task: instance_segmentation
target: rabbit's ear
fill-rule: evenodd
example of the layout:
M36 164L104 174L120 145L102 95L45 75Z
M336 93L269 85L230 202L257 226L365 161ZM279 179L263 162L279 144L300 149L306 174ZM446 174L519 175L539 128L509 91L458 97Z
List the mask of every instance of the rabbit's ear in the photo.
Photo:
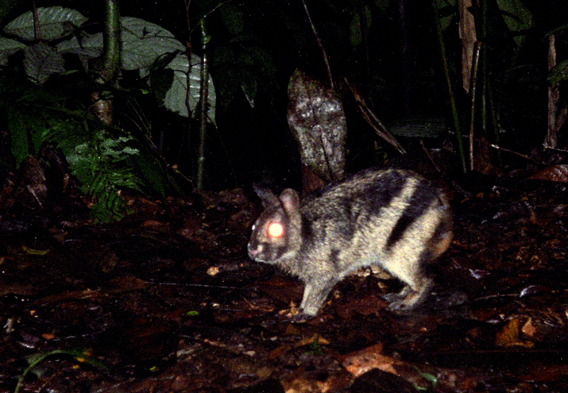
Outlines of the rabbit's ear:
M284 209L289 215L295 214L299 211L300 200L298 194L295 190L291 189L286 189L280 194L279 199Z
M280 203L278 198L270 189L265 186L258 184L254 183L253 188L255 192L261 200L263 207L265 208L276 205Z

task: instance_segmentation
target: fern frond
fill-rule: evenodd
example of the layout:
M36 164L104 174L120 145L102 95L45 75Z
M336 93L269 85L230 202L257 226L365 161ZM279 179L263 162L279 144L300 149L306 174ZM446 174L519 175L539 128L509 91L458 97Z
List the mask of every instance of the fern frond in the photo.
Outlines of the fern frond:
M62 122L52 118L51 125L45 135L46 140L57 144L62 150L67 159L72 173L82 183L82 191L93 199L94 204L91 209L93 218L105 222L113 221L122 218L127 212L127 205L119 194L120 188L127 188L142 191L143 184L131 164L131 160L141 152L135 146L136 142L131 136L125 135L117 136L107 128L92 121L86 121L80 122L72 118Z

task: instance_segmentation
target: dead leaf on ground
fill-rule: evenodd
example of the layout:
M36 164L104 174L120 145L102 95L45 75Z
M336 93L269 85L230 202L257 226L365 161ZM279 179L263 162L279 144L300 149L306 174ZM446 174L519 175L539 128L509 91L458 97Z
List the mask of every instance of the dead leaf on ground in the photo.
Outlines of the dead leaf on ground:
M535 180L552 181L557 182L568 183L568 165L554 165L543 169L534 174L530 179Z
M530 341L520 339L521 327L521 322L516 318L511 320L496 334L495 341L496 345L502 347L507 347L516 346L528 348L534 348L534 343Z

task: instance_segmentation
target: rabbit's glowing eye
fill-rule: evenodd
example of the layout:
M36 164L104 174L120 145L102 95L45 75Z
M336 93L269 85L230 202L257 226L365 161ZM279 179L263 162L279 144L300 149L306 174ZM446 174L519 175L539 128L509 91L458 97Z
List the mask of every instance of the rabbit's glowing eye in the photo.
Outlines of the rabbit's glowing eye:
M277 222L272 222L274 223L269 224L267 231L268 235L273 238L279 238L283 236L284 232L284 230L283 225Z

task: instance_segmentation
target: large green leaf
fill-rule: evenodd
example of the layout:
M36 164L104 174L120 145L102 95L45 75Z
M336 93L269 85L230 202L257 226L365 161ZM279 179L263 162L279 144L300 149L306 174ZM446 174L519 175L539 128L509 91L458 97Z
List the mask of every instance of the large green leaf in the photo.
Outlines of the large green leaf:
M72 34L73 26L79 27L89 19L79 12L73 9L66 8L59 6L53 7L38 7L37 12L42 40L47 41L60 38L68 34ZM8 23L4 29L5 33L17 36L23 40L32 41L38 39L34 26L34 20L32 11L28 11L15 19Z
M171 87L166 94L164 101L164 106L170 110L177 113L182 116L189 116L188 108L186 104L186 98L191 109L195 110L199 102L200 93L201 71L201 57L192 54L191 65L185 53L179 53L168 65L165 69L170 69L174 71L173 81ZM210 77L207 100L211 121L214 122L216 96L212 80Z
M94 58L100 57L103 50L103 32L92 34L82 33L84 34L73 36L70 40L65 40L56 45L57 51L62 54L72 54L77 55L85 70L89 70L89 61Z
M11 39L0 37L0 66L5 66L8 64L8 60L9 56L26 47L26 45L18 41Z
M10 134L11 147L11 151L17 166L29 155L34 155L38 153L45 140L43 136L48 125L45 119L45 114L40 107L35 111L30 109L24 102L18 102L17 106L6 106L7 127Z
M128 17L121 18L122 29L121 33L122 47L122 68L128 70L135 70L151 66L157 58L167 53L179 51L184 52L186 48L171 32L157 25L138 18Z
M26 47L24 51L24 67L27 75L33 80L41 84L43 84L51 75L63 73L65 70L63 57L52 47L42 42L40 42L33 45Z
M165 68L173 71L173 80L163 100L164 107L182 116L188 117L191 111L195 110L199 102L201 78L201 57L192 54L190 63L183 44L177 40L173 34L159 26L138 18L127 17L122 19L122 68L128 70L140 69L143 76L147 73L147 68L151 66L162 57L173 53L177 53ZM214 122L214 116L216 97L212 80L210 77L207 101L209 110L211 114L210 118ZM155 78L151 82L159 82ZM159 86L152 86L159 89Z

